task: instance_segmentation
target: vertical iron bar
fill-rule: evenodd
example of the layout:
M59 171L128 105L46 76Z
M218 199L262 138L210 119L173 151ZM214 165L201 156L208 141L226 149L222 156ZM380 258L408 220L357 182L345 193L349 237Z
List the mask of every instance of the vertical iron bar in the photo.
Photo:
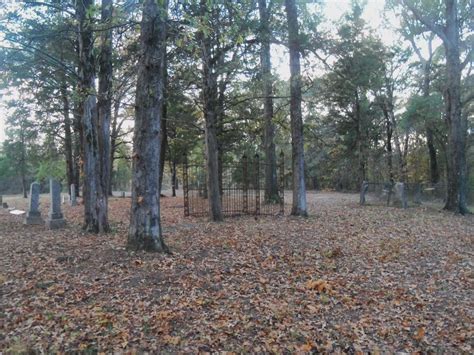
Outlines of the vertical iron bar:
M183 169L183 186L184 206L184 216L187 217L189 216L189 196L188 175L188 165L187 156L185 152L184 156Z
M280 214L283 215L284 215L284 167L284 155L283 151L281 151L280 156L280 167L279 171L280 175L279 194L280 192Z
M244 154L242 159L243 163L243 212L244 214L248 214L248 163L248 159L246 155Z
M260 215L260 167L259 156L257 153L255 156L255 202L256 204L255 209L255 213L257 216Z

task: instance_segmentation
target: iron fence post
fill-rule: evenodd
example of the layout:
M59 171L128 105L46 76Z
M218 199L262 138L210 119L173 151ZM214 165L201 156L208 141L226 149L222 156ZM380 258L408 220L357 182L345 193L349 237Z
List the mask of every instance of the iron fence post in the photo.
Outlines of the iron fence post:
M186 152L183 156L183 188L184 208L184 216L187 217L190 215L189 210L189 196L188 175L188 164Z
M284 155L283 151L281 151L280 156L280 165L279 169L280 179L279 189L280 197L280 214L284 216Z
M248 159L245 153L242 158L243 168L243 212L244 214L248 214L248 189L249 185L248 176Z
M257 216L260 215L260 173L260 168L259 155L255 153L255 187L254 185L255 191L255 213Z

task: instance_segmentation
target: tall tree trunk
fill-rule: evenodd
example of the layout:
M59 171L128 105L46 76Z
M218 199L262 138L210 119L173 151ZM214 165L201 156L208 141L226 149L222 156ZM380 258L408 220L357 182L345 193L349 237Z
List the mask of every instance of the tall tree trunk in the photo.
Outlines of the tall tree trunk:
M159 163L161 144L161 122L163 98L165 52L166 44L166 16L168 1L159 2L152 0L144 0L143 7L140 40L141 57L138 66L138 76L136 92L132 182L132 196L131 215L128 239L128 249L139 250L165 252L169 251L163 240L160 216Z
M118 124L118 120L120 105L120 98L117 98L114 104L114 108L113 113L111 126L110 145L109 169L108 195L113 196L113 169L115 157L115 153L117 148L117 140L120 129L120 125Z
M177 182L176 165L176 160L173 156L170 161L171 178L172 190L172 197L176 197Z
M79 25L79 62L80 92L83 103L82 128L83 132L84 166L84 184L83 199L85 208L84 219L84 229L90 232L97 233L107 232L109 228L107 216L107 208L104 199L100 197L106 195L102 191L101 177L98 123L97 106L94 83L95 79L94 68L92 18L90 18L91 10L94 5L94 0L84 0L77 3L77 14Z
M386 143L387 161L389 180L390 180L394 179L393 168L393 154L392 143L393 129L392 124L388 110L386 106L387 105L384 105L383 110L386 126Z
M300 53L300 49L297 10L295 0L285 0L285 5L288 27L290 62L290 92L291 96L290 103L291 134L292 138L292 157L293 179L293 196L292 215L307 216L305 177L304 173L305 171L303 129L302 111L301 106L302 101L301 84Z
M161 129L161 133L160 138L161 142L160 155L160 159L159 164L160 164L159 187L160 195L161 195L164 170L166 157L166 153L168 145L167 120L167 102L168 78L167 65L166 52L165 54L163 68L163 101L162 108Z
M448 185L447 198L445 209L463 214L468 212L466 201L466 194L467 180L466 182L467 169L465 151L465 144L466 136L461 114L461 69L459 43L459 25L457 15L457 0L445 0L446 8L446 26L444 33L447 38L443 41L446 53L447 89L445 94L446 116L448 123L449 134L448 141L449 162L448 169Z
M269 201L278 199L277 169L275 147L274 139L275 135L275 128L273 122L273 101L272 97L273 93L272 87L271 64L270 45L271 33L269 21L269 12L267 8L266 0L258 0L260 20L260 41L261 45L260 52L260 62L263 85L264 107L264 138L265 160L265 200Z
M20 159L20 170L22 185L22 189L23 197L27 199L27 192L28 190L26 178L26 169L27 171L26 164L27 164L26 159L26 146L23 121L21 124L20 131L21 154Z
M434 143L434 135L432 127L431 129L431 124L427 122L426 127L426 142L429 154L430 174L430 182L435 185L439 180L439 175L437 159L437 154L436 149ZM423 76L424 74L423 83L423 97L428 99L430 95L430 78L431 68L432 54L431 52L428 60L422 62L423 66ZM431 42L430 44L430 50L431 48Z
M201 31L199 34L201 41L201 55L203 70L203 90L202 94L204 103L205 131L206 154L207 162L207 190L209 207L212 220L217 221L223 221L219 181L218 154L217 127L218 124L217 119L218 94L217 75L214 66L215 62L211 56L212 48L210 34ZM201 0L201 15L204 22L208 12L206 0Z
M100 37L99 76L98 111L98 128L99 132L98 139L100 162L100 169L101 195L97 197L101 200L101 204L104 208L107 216L108 204L108 197L111 169L110 154L111 150L110 133L110 129L112 109L112 77L113 73L112 62L112 28L111 30L112 22L113 0L102 0L101 11L101 24L106 28L110 28L102 31Z
M72 135L70 113L70 107L68 95L67 88L66 84L62 84L60 89L61 91L61 97L63 105L64 131L65 132L64 149L66 163L67 191L71 194L70 188L74 181L74 169L73 152Z
M354 95L354 101L353 114L356 126L356 143L357 149L358 171L358 181L356 186L361 186L362 182L366 180L366 165L365 163L366 159L364 145L364 141L363 132L364 126L362 120L360 101L358 90L356 88Z
M82 144L83 139L82 128L82 104L79 99L74 103L73 114L73 147L74 169L74 181L76 193L76 197L80 197L80 189L81 177L83 170L83 162L84 152ZM80 92L76 92L77 95Z

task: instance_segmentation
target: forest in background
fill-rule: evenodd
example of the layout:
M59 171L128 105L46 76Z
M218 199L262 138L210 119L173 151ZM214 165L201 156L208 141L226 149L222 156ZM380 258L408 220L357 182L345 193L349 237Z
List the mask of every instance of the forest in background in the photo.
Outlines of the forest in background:
M401 20L395 30L401 39L391 47L361 18L366 1L353 1L351 9L330 30L322 15L322 3L317 1L146 1L27 1L15 4L2 3L0 62L2 88L14 98L8 102L7 135L0 156L0 187L5 193L26 192L31 181L55 177L68 186L74 183L78 194L81 186L85 204L85 225L91 230L107 230L107 198L114 189L132 189L132 204L140 204L145 182L136 179L145 170L149 180L157 180L159 191L165 166L172 176L179 176L184 153L194 163L206 165L210 205L213 220L222 219L218 197L223 165L239 161L243 155L259 153L269 167L265 174L265 193L271 196L275 189L276 156L282 151L288 160L292 156L291 172L295 214L306 214L303 198L306 189L357 190L362 181L379 182L392 180L410 183L447 184L446 209L466 213L466 191L474 186L474 142L472 50L473 36L472 2L464 0L426 1L386 1L386 14ZM285 47L289 54L291 79L283 80L275 69L275 46Z

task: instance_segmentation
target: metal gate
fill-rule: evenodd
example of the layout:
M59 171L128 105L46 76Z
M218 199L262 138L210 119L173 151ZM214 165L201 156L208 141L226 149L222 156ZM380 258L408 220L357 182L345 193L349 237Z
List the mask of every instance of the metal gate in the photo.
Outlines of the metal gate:
M273 197L265 188L265 178L266 164L261 162L258 154L250 161L245 154L238 163L223 165L219 170L219 183L222 212L224 216L253 215L284 215L284 156L281 152L277 166L277 190ZM184 216L210 216L209 200L207 196L207 169L201 165L189 164L185 155L183 170Z

